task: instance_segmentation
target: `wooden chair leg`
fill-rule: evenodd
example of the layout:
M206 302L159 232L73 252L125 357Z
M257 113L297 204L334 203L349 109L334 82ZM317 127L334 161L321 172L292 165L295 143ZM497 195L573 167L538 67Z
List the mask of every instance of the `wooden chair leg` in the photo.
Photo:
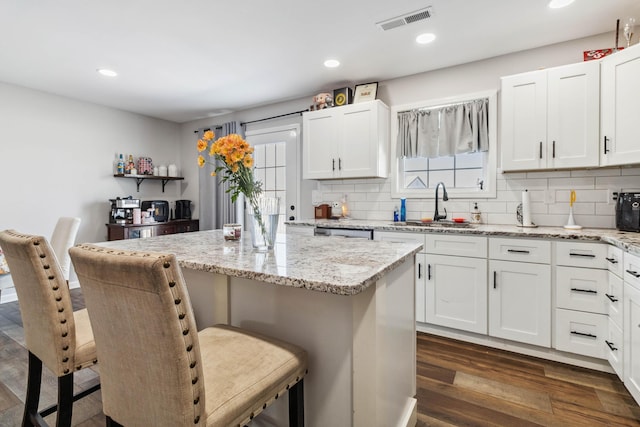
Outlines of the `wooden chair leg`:
M58 403L56 427L70 427L71 425L74 399L73 390L74 386L73 381L74 377L73 373L71 373L58 378Z
M303 378L291 388L290 388L288 393L289 403L289 427L304 427L304 405L303 382Z
M41 385L42 369L42 364L41 360L29 351L28 356L28 372L27 389L24 412L23 416L22 427L38 426L37 420L39 416L38 409Z

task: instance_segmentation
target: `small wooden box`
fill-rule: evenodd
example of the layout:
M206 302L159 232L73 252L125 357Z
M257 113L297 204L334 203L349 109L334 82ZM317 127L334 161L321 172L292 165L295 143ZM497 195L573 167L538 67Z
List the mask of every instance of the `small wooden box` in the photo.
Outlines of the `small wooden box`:
M331 217L331 206L327 204L322 204L315 207L315 219L330 219Z
M341 106L353 103L352 89L348 87L333 90L333 96L334 106Z

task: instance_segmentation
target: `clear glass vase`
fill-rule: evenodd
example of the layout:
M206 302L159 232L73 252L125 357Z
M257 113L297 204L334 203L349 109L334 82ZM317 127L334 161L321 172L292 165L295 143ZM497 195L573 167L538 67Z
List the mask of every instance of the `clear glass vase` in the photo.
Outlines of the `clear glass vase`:
M259 197L254 199L250 199L248 204L249 228L251 234L252 244L253 248L260 252L264 252L273 249L276 238L277 231L280 213L279 212L279 198L275 197Z

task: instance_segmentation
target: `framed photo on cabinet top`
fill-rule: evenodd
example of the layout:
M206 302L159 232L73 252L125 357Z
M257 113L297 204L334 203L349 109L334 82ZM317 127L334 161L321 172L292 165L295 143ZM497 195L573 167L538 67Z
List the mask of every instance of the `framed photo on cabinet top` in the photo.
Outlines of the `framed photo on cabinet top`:
M362 102L374 100L376 99L378 83L375 82L368 83L355 86L355 90L353 103L357 103Z

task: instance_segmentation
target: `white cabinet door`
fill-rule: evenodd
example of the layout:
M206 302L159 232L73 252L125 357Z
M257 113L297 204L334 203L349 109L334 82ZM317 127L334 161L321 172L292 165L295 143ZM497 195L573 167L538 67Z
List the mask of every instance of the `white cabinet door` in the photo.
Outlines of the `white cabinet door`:
M336 168L339 131L339 123L338 116L332 108L314 112L314 115L305 115L303 122L303 175L304 179L309 179L332 178L336 173Z
M547 120L547 168L564 168L598 166L599 162L600 68L598 61L591 61L548 69L547 78L548 101Z
M601 166L640 163L640 129L637 122L640 115L640 103L638 97L640 89L640 46L636 45L604 58L601 63L601 141L600 162Z
M487 334L487 260L480 258L472 258L427 254L426 308L426 321L429 323L482 334Z
M624 360L624 382L626 387L629 391L636 401L640 403L640 289L625 282L624 295Z
M550 265L506 261L490 260L489 269L489 335L493 336L540 346L551 347L551 278Z
M501 85L501 117L502 169L507 171L537 169L546 166L546 147L547 111L547 71L536 71L502 78Z
M590 269L573 267L557 266L555 275L556 279L556 285L555 289L556 299L556 306L560 308L600 314L607 315L610 301L606 296L609 285L609 272L605 270Z
M388 171L389 123L389 108L379 100L354 104L305 113L303 117L303 179L387 177Z
M555 330L555 343L554 347L559 350L603 359L607 358L606 344L606 340L608 333L608 319L606 315L572 310L559 309L556 309Z
M624 353L623 340L623 333L619 326L617 325L609 319L608 334L605 342L606 346L605 350L608 361L620 379L620 380L624 381L624 370L623 357Z

